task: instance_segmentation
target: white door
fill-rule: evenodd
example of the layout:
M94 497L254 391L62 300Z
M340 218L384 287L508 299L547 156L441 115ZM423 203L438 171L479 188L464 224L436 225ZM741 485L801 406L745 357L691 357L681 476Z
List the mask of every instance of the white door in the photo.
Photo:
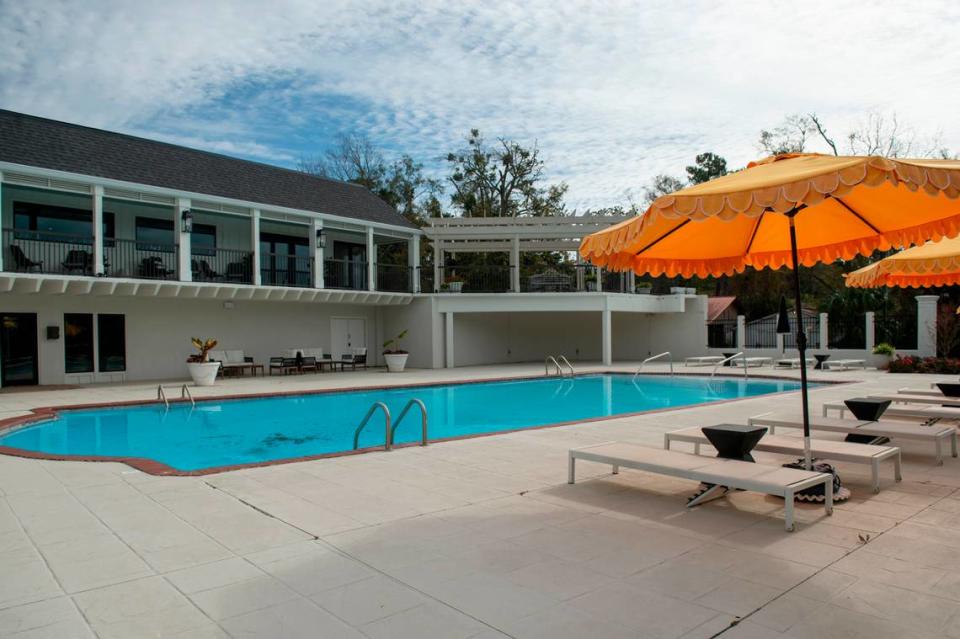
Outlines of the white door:
M352 349L360 347L366 347L366 333L365 318L332 318L331 337L331 354L334 359L340 359L343 355L353 353Z

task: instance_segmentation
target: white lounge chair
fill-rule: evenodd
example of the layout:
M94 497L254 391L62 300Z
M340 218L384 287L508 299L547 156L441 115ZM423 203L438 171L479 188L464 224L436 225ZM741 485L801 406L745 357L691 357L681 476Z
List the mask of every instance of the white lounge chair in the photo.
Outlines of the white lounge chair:
M893 461L895 481L901 481L901 453L899 447L882 446L831 440L819 440L811 439L811 453L814 457L854 463L868 464L871 468L873 491L880 492L879 466L881 462L889 459ZM797 456L804 456L803 440L796 437L772 435L767 433L759 441L753 450ZM709 441L700 428L694 427L665 433L664 438L664 448L670 451L672 442L685 442L694 444L694 453L699 455L701 445L710 445Z
M688 357L684 359L684 366L705 366L714 365L724 360L724 357L720 356L698 356L696 357Z
M741 358L739 357L730 361L730 365L736 367L761 367L768 364L773 364L773 358L769 357L749 357Z
M865 370L866 366L865 360L861 359L839 359L837 360L827 360L822 365L824 370L848 370L853 367L861 368Z
M845 434L857 434L894 439L910 439L934 444L937 465L943 465L943 445L946 440L950 443L952 456L957 458L957 429L952 426L923 425L913 423L882 419L877 421L850 420L825 417L811 417L809 421L810 429ZM794 413L770 413L749 418L747 422L751 425L768 426L772 435L776 428L803 428L802 418Z
M897 404L927 404L956 407L960 407L960 397L946 397L941 394L937 396L918 394L894 393L879 393L867 395L871 398L888 400Z
M833 514L833 475L789 468L777 467L731 459L711 458L685 453L655 449L636 444L619 442L610 442L570 450L568 461L568 483L573 484L575 480L575 463L577 459L611 465L615 475L621 466L657 474L672 476L715 485L754 491L781 497L785 500L785 528L789 532L794 530L794 496L797 492L820 485L824 486L824 505L827 515Z
M801 367L801 362L800 358L784 358L776 361L775 365L776 367L793 369ZM815 358L805 358L806 368L815 365Z
M888 407L883 413L884 419L891 418L898 420L919 421L931 423L941 420L947 420L960 421L960 407L941 406L938 402L938 405L922 404L894 404ZM825 418L831 412L837 412L842 419L849 409L844 402L824 402L823 407L823 414Z

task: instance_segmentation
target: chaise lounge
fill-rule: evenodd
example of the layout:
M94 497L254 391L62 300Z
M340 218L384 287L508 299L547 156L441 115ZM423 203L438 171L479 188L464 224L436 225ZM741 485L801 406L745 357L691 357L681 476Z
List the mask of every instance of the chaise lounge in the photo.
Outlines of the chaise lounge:
M577 459L612 465L614 475L623 467L711 484L774 495L784 499L785 529L791 533L794 529L794 495L798 492L815 486L824 485L824 507L827 515L831 515L833 508L833 475L789 468L768 466L751 462L730 459L705 457L686 453L651 448L637 444L621 442L609 442L570 450L568 460L568 483L575 484L575 463Z

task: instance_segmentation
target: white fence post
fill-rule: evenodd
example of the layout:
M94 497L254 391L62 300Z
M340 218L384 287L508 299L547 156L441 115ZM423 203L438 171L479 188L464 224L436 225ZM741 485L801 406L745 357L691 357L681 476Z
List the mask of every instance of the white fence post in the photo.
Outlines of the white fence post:
M819 333L820 349L827 350L829 343L829 315L826 313L819 313Z
M917 303L917 348L921 357L932 357L937 355L937 308L938 296L930 295L915 296Z
M865 313L865 349L867 353L871 353L875 345L875 314L872 310Z
M740 351L744 350L746 346L746 327L745 316L741 315L737 315L736 340L736 349Z

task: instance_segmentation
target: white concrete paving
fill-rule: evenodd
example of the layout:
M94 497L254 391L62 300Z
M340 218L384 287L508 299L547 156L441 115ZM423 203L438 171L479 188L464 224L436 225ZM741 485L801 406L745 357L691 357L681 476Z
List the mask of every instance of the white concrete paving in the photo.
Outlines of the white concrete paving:
M691 482L583 464L578 485L566 485L566 449L600 441L625 440L660 447L665 430L728 421L799 404L793 395L755 398L716 405L337 458L243 470L201 477L156 477L116 463L77 463L0 457L0 637L238 637L475 638L653 638L960 637L960 460L950 458L939 468L923 446L904 444L904 481L896 485L885 471L880 494L872 494L867 468L839 463L839 471L854 497L826 519L821 508L798 506L798 532L782 532L782 501L743 491L688 512L683 505L695 487ZM220 395L542 374L542 367L531 365L385 374L380 371L231 380L197 394ZM156 386L131 385L0 393L0 415L7 418L40 406L150 398ZM854 371L817 373L816 378L854 382L811 391L812 405L867 392L925 385L936 378ZM782 462L784 457L760 453L759 461Z

